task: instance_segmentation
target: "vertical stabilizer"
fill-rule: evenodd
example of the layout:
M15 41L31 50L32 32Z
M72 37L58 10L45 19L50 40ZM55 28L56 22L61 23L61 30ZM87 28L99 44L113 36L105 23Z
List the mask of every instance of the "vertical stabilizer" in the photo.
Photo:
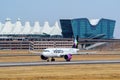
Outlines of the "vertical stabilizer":
M78 48L78 35L74 40L74 44L73 44L72 48Z

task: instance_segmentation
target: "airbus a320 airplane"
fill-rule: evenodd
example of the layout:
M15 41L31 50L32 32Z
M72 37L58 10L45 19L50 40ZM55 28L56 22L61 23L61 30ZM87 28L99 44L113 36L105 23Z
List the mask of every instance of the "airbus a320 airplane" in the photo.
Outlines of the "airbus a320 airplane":
M50 48L44 49L44 50L41 54L41 59L43 60L47 60L48 62L50 57L51 59L51 61L55 61L55 58L58 57L63 57L66 61L70 61L72 59L72 55L76 55L79 53L76 53L80 50L76 48L78 48L78 38L76 39L75 37L74 43L72 47L73 48Z

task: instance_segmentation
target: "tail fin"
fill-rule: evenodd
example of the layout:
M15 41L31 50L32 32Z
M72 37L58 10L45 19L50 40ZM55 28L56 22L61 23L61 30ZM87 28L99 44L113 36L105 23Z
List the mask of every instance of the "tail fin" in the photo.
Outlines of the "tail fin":
M74 40L74 44L73 44L72 48L78 48L78 35Z

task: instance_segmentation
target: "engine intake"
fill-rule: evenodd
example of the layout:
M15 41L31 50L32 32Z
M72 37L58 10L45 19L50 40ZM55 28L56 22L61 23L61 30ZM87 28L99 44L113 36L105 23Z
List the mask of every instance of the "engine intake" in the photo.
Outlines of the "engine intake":
M64 58L66 61L70 61L72 57L72 55L70 54L66 55L65 54Z
M42 55L41 56L42 61L43 60L47 60L49 58Z

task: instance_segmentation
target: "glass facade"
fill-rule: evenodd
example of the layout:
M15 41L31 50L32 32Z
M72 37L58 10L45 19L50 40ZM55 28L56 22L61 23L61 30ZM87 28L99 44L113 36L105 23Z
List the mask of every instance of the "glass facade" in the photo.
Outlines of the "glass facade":
M113 37L114 29L115 25L115 21L113 20L105 19L101 19L96 23L98 24L92 25L88 19L86 18L80 18L78 19L73 19L65 24L67 25L69 23L70 24L71 22L71 26L66 27L66 30L70 31L68 30L70 29L67 29L72 27L72 29L73 35L71 35L68 36L70 37L77 36L78 34L79 38L92 38L98 36L99 38L99 35L105 35L101 38L108 39L112 39ZM65 29L63 30L62 26L63 28L62 24L61 27L62 29L64 34L63 34L63 38L64 36L65 32L64 31L65 31Z
M62 30L62 34L64 38L69 38L73 37L73 32L72 28L71 21L70 19L62 19L61 18L60 23Z

